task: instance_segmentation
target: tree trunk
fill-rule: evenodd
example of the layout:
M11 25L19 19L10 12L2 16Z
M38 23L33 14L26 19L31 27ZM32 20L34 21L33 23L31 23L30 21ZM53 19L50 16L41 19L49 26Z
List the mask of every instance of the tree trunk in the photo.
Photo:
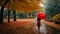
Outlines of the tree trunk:
M15 22L16 20L16 12L17 11L13 10L13 16Z
M3 15L4 7L5 6L1 7L0 18L0 23L3 24Z
M10 23L10 9L8 12L8 23Z

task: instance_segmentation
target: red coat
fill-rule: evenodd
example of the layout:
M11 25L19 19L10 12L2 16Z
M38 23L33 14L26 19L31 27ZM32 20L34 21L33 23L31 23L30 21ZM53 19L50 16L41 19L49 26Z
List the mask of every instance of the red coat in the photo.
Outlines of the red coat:
M41 21L40 23L41 19L39 18L37 18L37 26L40 27L41 25Z
M37 22L37 26L40 27L41 26L41 22Z

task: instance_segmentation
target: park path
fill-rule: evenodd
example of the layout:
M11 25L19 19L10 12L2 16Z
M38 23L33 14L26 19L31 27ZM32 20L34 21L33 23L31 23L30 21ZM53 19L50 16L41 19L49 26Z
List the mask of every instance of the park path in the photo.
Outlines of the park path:
M5 20L6 23L3 24L3 25L0 24L0 31L3 30L2 32L4 31L6 32L5 30L9 30L9 29L12 29L12 31L15 30L17 33L19 33L19 34L23 34L23 31L25 34L37 34L39 32L37 31L38 30L36 24L37 23L36 19L17 19L17 21L15 23L12 18L10 23L7 23L7 20ZM45 24L43 23L43 21L41 21L42 23L41 23L42 25L41 25L41 29L40 29L41 34L46 34ZM19 28L22 26L22 29ZM18 28L18 30L16 30ZM18 32L18 31L20 31ZM14 32L16 34L16 33ZM9 31L10 32L10 31ZM0 32L1 33L1 32ZM19 32L20 32L20 33ZM3 33L4 34L4 33ZM8 33L9 34L9 33ZM12 34L13 34L13 33Z

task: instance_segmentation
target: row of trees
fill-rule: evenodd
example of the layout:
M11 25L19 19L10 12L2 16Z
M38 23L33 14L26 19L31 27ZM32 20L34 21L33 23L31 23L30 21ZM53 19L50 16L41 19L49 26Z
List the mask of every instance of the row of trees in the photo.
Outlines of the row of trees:
M37 13L40 11L36 11L29 13L27 12L19 13L17 11L16 16L19 17L20 19L23 18L36 18L37 17Z
M17 12L13 9L10 10L6 8L4 8L3 12L4 10L3 14L3 18L6 18L4 19L8 18L8 22L10 22L10 19L14 19L15 22L16 20L16 18L24 19L25 18L36 18L37 17L37 13L41 11L39 10L31 12L29 12L29 13L25 11L26 12ZM0 11L1 13L1 9L0 7Z
M38 9L42 9L42 7L40 7L38 4L40 4L40 1L42 3L42 0L38 0L38 1L37 0L0 0L1 11L0 11L0 23L3 24L3 14L4 14L4 9L6 6L7 8L11 8L12 9L12 8L16 10L13 10L13 13L15 17L15 12L14 11L17 10L17 11L33 11ZM9 11L8 11L8 21L9 21L10 9L9 9ZM14 19L16 18L14 17ZM31 14L29 13L29 14Z
M6 8L4 8L3 12L4 10L3 14L3 18L6 18L8 15L8 22L10 22L10 18L12 15L15 22L16 20L16 11L14 9L10 10ZM1 8L0 10L1 12ZM1 16L1 15L0 14L0 16Z
M26 12L16 12L16 18L21 18L19 19L28 18L33 18L37 17L37 13L41 11L34 11L29 13L25 11ZM13 10L9 10L6 8L4 9L3 18L9 18L9 19L12 18L13 20L14 14ZM8 16L9 16L10 17L8 17Z
M5 7L10 0L5 0L1 7L0 12L0 23L3 24L3 19L4 15L3 17ZM16 12L13 8L13 16L14 14L13 18L14 16L14 21L16 21ZM8 11L8 22L10 22L10 8ZM6 16L6 15L5 14L5 16Z

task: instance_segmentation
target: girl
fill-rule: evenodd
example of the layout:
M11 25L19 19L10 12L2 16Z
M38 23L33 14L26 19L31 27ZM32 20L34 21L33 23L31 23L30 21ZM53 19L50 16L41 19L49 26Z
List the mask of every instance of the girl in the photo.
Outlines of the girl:
M41 19L39 18L37 18L37 22L38 32L40 32L40 31L41 21L40 23Z

